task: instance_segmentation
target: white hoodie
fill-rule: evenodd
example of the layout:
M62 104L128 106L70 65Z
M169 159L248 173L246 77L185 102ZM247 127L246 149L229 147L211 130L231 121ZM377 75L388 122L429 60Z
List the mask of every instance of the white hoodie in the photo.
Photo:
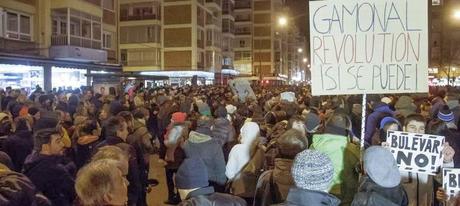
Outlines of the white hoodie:
M246 122L243 126L240 131L241 138L240 143L236 145L231 149L226 167L226 175L229 180L233 180L236 176L250 160L251 156L251 148L254 148L254 144L257 144L258 140L259 134L260 129L257 123L251 122Z

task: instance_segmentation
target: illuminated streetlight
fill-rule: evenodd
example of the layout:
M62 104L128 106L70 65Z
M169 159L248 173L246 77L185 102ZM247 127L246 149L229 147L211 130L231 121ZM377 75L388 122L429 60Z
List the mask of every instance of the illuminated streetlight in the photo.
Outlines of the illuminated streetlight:
M453 66L452 71L455 72L456 70L455 66L454 68Z
M303 49L302 48L298 48L297 52L298 50L298 53L302 53L303 51Z
M281 26L286 26L288 22L287 23L287 18L283 16L281 17L279 17L278 20L278 24Z
M454 18L456 19L460 19L460 10L458 10L454 12Z
M306 63L307 63L308 59L307 58L303 58L303 62Z

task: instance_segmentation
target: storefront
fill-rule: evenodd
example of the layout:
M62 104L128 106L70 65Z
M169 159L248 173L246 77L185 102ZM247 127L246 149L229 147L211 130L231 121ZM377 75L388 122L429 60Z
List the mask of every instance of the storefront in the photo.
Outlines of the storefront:
M35 89L37 85L43 88L44 86L44 70L42 66L17 65L9 64L0 64L0 88L10 87L14 89L25 88L27 91L31 91Z
M87 71L86 69L67 68L61 67L54 67L54 66L51 68L52 72L52 78L51 76L52 84L52 88L57 88L74 89L79 88L82 86L88 86L88 78L86 77Z
M160 76L164 76L169 77L169 80L165 80L161 83L164 85L180 86L187 85L192 85L192 80L195 75L197 79L197 85L210 85L214 84L214 82L215 78L214 73L210 72L198 71L160 71L158 72L142 72L139 74L143 75Z

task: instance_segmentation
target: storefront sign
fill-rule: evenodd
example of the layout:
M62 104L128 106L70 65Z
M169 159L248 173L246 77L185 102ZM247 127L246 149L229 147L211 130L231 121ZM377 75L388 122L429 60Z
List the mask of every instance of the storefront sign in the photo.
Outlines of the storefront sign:
M428 5L427 0L325 0L323 1L310 1L310 27L312 86L312 95L328 95L390 93L428 92L428 14Z

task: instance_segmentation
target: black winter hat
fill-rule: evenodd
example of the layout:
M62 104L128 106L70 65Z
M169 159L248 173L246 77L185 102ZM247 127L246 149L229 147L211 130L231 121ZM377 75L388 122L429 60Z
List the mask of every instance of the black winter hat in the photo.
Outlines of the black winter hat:
M215 114L215 116L218 118L226 118L227 116L227 111L225 107L224 106L220 106L216 109Z

